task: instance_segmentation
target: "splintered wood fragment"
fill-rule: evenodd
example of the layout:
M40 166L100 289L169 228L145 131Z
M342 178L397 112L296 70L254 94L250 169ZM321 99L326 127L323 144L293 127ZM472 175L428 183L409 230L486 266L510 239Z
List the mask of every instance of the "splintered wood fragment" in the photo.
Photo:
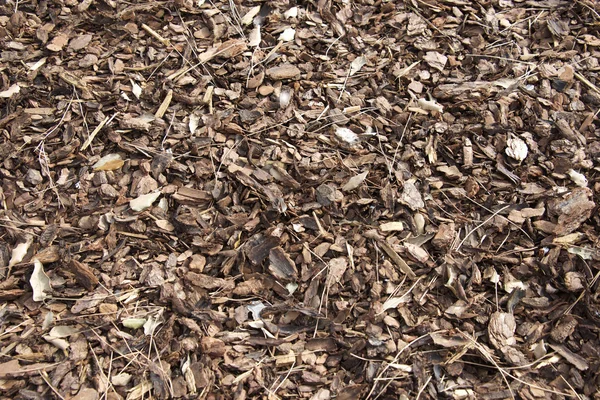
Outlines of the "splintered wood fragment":
M149 237L147 235L139 234L131 232L123 231L116 231L117 234L124 236L132 237L134 238L147 240Z
M497 157L497 164L496 166L498 171L500 172L508 178L514 183L516 184L520 182L520 177L510 171L505 165L501 157Z
M294 189L300 189L301 187L300 183L295 180L286 170L276 165L273 165L269 172L275 179L285 185Z
M404 230L404 226L403 222L399 221L390 221L392 222L381 223L379 227L379 229L383 232L399 231L403 231Z
M202 100L203 103L208 104L212 97L214 90L214 86L208 86Z
M464 167L469 168L473 166L473 152L472 143L469 138L465 138L464 140L463 151L463 159L464 159L463 163Z
M212 101L214 89L214 86L208 86L202 100L203 103L208 105L209 107L209 114L213 114L213 105Z
M165 46L169 46L170 45L170 41L169 40L164 38L159 34L147 25L146 24L142 24L142 28L148 32L151 35Z
M414 279L416 278L416 274L412 270L408 264L397 254L395 250L390 247L385 241L378 241L379 244L386 253L396 264L402 272L406 274L409 278Z
M325 230L322 226L315 212L313 210L312 214L315 222L318 228L320 235L324 237L325 239L332 240L334 239L333 235Z
M192 272L188 272L185 279L193 285L204 289L211 290L217 289L228 290L232 290L235 285L233 281L211 276L209 275Z
M65 71L60 71L59 75L60 78L67 83L82 91L82 97L85 99L89 99L93 98L93 97L86 83L77 77Z
M292 349L288 354L276 356L275 358L275 362L276 366L289 366L294 364L296 360L296 355Z
M0 379L4 379L10 377L14 377L27 376L34 375L39 376L40 372L44 371L48 371L54 368L61 363L39 363L24 365L20 365L18 360L15 359L10 361L0 364Z
M90 291L94 289L99 282L98 278L94 274L91 268L84 264L76 260L72 259L66 266L68 270L74 274L77 282Z
M59 73L59 77L67 83L79 89L87 89L87 85L80 80L79 78L65 71L63 71Z
M563 357L570 363L578 369L582 371L587 370L589 366L588 362L581 356L572 352L564 346L559 344L549 344L550 347Z
M319 351L330 352L335 352L338 348L337 344L336 344L334 339L330 338L314 338L316 339L311 339L307 341L305 346L306 350L318 352Z
M43 108L37 107L35 108L27 108L23 110L25 114L38 115L51 115L55 112L55 108Z
M5 301L14 300L20 297L26 293L27 292L23 289L5 289L0 291L0 301Z
M171 102L173 95L173 90L169 89L163 101L158 109L155 114L155 118L162 118L167 110Z
M549 214L558 216L557 224L553 233L559 236L563 236L572 232L578 229L584 221L591 217L593 209L596 207L596 203L592 200L592 191L588 188L576 188L562 198L551 199L548 203Z
M460 97L465 99L477 99L481 101L488 98L502 90L503 89L492 82L484 81L473 81L471 82L466 82L458 84L455 83L441 84L436 87L433 92L433 98L444 100Z
M361 106L350 106L343 109L343 114L348 114L358 112L361 110Z
M176 193L172 195L172 198L181 204L191 205L205 202L212 200L212 196L209 192L185 187L180 187Z

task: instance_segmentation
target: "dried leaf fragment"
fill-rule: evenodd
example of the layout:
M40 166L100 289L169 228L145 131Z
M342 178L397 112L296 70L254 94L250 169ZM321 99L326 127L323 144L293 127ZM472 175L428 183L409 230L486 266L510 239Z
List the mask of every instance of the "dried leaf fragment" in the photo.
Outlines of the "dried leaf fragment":
M261 27L260 25L256 25L250 33L248 37L249 41L248 40L248 45L251 47L256 47L260 45L262 38L261 31Z
M505 152L508 156L520 162L526 158L528 154L528 148L526 143L521 139L517 137L511 135L511 137L507 141L507 146Z
M12 85L11 85L8 89L1 92L0 93L0 98L10 98L14 95L19 93L20 91L20 86L16 83Z
M382 313L389 309L397 308L399 305L408 303L410 300L410 296L406 295L400 296L389 297L383 304L381 313Z
M50 281L44 270L43 265L38 259L34 259L34 269L30 279L30 284L32 288L33 292L33 300L37 302L42 301L51 296L48 294L51 290Z
M116 170L120 168L124 165L124 161L122 159L120 154L112 153L114 154L109 154L103 157L95 163L91 168L95 171L112 171Z
M352 145L358 142L359 138L357 134L351 130L347 128L341 127L343 128L337 128L334 132L335 135L338 139L347 144Z
M403 190L398 200L403 204L407 206L414 211L424 207L425 204L420 193L416 187L414 181L410 180L405 182L403 186Z
M44 340L45 340L56 347L62 350L65 350L69 348L69 343L67 340L59 338L55 338L49 335L43 335Z
M431 332L430 336L435 344L440 345L447 348L450 347L461 347L470 345L470 340L463 337L457 336L451 336L446 333L442 332Z
M297 269L295 264L291 258L285 252L281 247L275 247L270 250L269 255L269 265L268 269L271 274L277 278L286 281L291 281L297 279Z
M364 172L354 176L348 180L348 182L342 186L342 190L348 192L353 190L357 188L363 183L366 178L368 174L368 170Z
M279 40L284 42L288 42L293 41L295 37L296 31L294 28L286 28L280 35L278 39Z
M430 66L441 71L443 71L448 59L447 57L435 51L430 51L426 53L426 54L423 58Z
M582 174L573 170L574 169L568 169L567 173L571 179L577 186L582 187L587 187L588 183L588 181L586 177Z
M142 90L141 86L134 81L132 80L130 80L130 81L132 85L132 93L139 99L142 93Z
M174 226L171 222L167 220L162 219L160 220L156 220L155 222L158 227L162 229L170 232L174 231L175 227Z
M367 64L367 59L364 55L360 55L362 56L355 58L352 62L350 67L349 76L352 76L361 70L363 66Z
M46 46L47 49L54 52L60 52L67 43L69 39L69 38L68 34L66 34L62 33L54 37L50 43Z
M52 328L48 334L53 337L57 338L61 338L68 337L78 332L78 329L72 326L62 325L60 326L55 326Z
M294 7L296 6L292 7L286 11L284 13L284 17L287 19L292 18L296 18L298 15L298 7Z
M146 397L145 395L152 390L153 386L152 381L144 380L139 384L131 389L128 390L128 394L125 400L135 400Z
M68 48L73 51L78 51L87 47L91 41L94 35L90 34L84 34L86 35L81 35L74 38L70 41Z
M111 377L111 383L116 386L125 386L131 381L132 375L128 374L129 373L122 372Z
M580 257L585 260L600 260L600 250L588 247L577 247L573 246L568 248L567 251L572 254L578 255Z
M254 17L259 13L261 7L262 6L258 5L249 10L246 14L242 17L241 22L242 25L250 25L253 21Z
M138 329L144 326L144 324L148 321L144 318L125 318L122 323L124 327L131 329Z
M291 64L282 64L282 65L270 68L266 70L266 75L272 79L276 80L295 79L300 77L301 71L295 66Z
M149 317L147 321L145 322L143 326L144 330L144 334L147 336L153 335L157 327L163 323L160 319L160 315L163 313L159 311L159 315L155 317Z
M344 257L339 257L333 259L329 261L329 269L327 277L327 286L331 286L334 283L338 283L341 281L342 277L348 266L348 260Z
M417 101L418 106L422 109L426 111L433 111L441 113L443 112L443 106L434 100L428 100L421 98Z
M140 196L135 199L131 200L129 204L132 210L138 212L142 211L150 207L156 200L161 194L160 190L155 192L146 194Z
M27 254L29 248L33 241L32 238L28 238L25 242L20 243L12 250L12 254L8 266L10 268L17 264L21 263L24 259Z
M399 231L403 231L404 229L404 223L400 221L390 221L392 222L387 222L380 224L379 229L383 232Z

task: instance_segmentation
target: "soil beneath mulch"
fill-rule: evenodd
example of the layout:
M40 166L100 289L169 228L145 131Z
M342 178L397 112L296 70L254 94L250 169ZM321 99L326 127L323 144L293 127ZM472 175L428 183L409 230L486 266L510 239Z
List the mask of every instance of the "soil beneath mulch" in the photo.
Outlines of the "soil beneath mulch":
M142 399L146 398L235 399L527 399L598 398L600 379L600 249L598 208L600 189L600 5L592 0L435 0L203 1L34 0L5 2L0 7L0 388L1 399Z

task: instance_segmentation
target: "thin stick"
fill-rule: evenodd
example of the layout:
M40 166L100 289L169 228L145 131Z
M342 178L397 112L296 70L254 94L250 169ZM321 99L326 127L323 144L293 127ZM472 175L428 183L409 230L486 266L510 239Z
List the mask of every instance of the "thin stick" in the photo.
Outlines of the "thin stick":
M276 394L276 393L283 384L287 379L292 371L295 365L295 361L294 361L291 366L283 380L279 383L277 387L270 393L274 395Z
M510 207L510 205L506 205L506 206L502 208L494 213L487 219L485 220L474 228L469 232L467 233L463 239L459 244L455 250L458 251L462 245L470 235L474 233L475 231L495 217L498 214L509 207Z
M369 393L364 399L367 400L371 397L377 385L377 382L383 375L391 365L396 363L402 353L412 345L420 340L425 338L431 334L429 333L421 336L415 339L402 348L401 350L397 352L393 360L385 366L381 372L378 375ZM376 398L384 392L382 390ZM383 388L385 389L390 383Z
M577 72L574 73L574 74L577 79L578 79L587 86L591 89L600 94L600 89L591 82L586 78L584 76Z
M165 151L164 150L164 144L167 139L169 133L173 123L175 116L176 113L174 111L169 125L161 142L161 150Z
M114 113L111 117L106 116L104 120L100 122L100 123L92 132L86 140L82 146L80 150L83 151L89 146L95 137L103 127L109 123L115 118L118 113Z
M165 46L169 46L170 45L170 41L169 40L164 38L159 34L147 25L146 24L142 24L142 28L148 32L151 35Z
M48 386L61 400L65 400L65 396L64 398L60 393L52 384L48 378L48 374L47 373L45 370L37 371L40 373L39 374Z
M466 56L467 56L475 58L479 57L480 58L489 58L512 62L525 64L530 65L536 65L535 63L509 58L497 56L488 55L474 54L466 54Z
M559 395L573 397L570 393L559 392L539 386L523 380L509 373L505 369L501 367L494 361L492 356L487 352L483 346L468 335L463 332L459 331L461 335L471 341L479 351L501 374L511 393L513 400L515 395L512 393L512 389L508 383L506 376L507 376L523 384L542 391Z
M420 396L431 380L432 379L432 375L430 375L426 382L423 385L419 390L418 394L417 392L416 400L419 400Z

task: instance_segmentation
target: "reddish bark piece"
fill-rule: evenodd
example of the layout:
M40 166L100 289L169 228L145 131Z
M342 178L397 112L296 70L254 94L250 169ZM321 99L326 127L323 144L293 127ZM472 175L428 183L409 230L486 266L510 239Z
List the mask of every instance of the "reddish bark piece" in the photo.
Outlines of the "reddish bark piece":
M99 282L98 278L96 277L92 268L85 264L76 260L72 259L66 265L66 269L75 275L75 278L79 284L86 288L89 292L97 286Z

